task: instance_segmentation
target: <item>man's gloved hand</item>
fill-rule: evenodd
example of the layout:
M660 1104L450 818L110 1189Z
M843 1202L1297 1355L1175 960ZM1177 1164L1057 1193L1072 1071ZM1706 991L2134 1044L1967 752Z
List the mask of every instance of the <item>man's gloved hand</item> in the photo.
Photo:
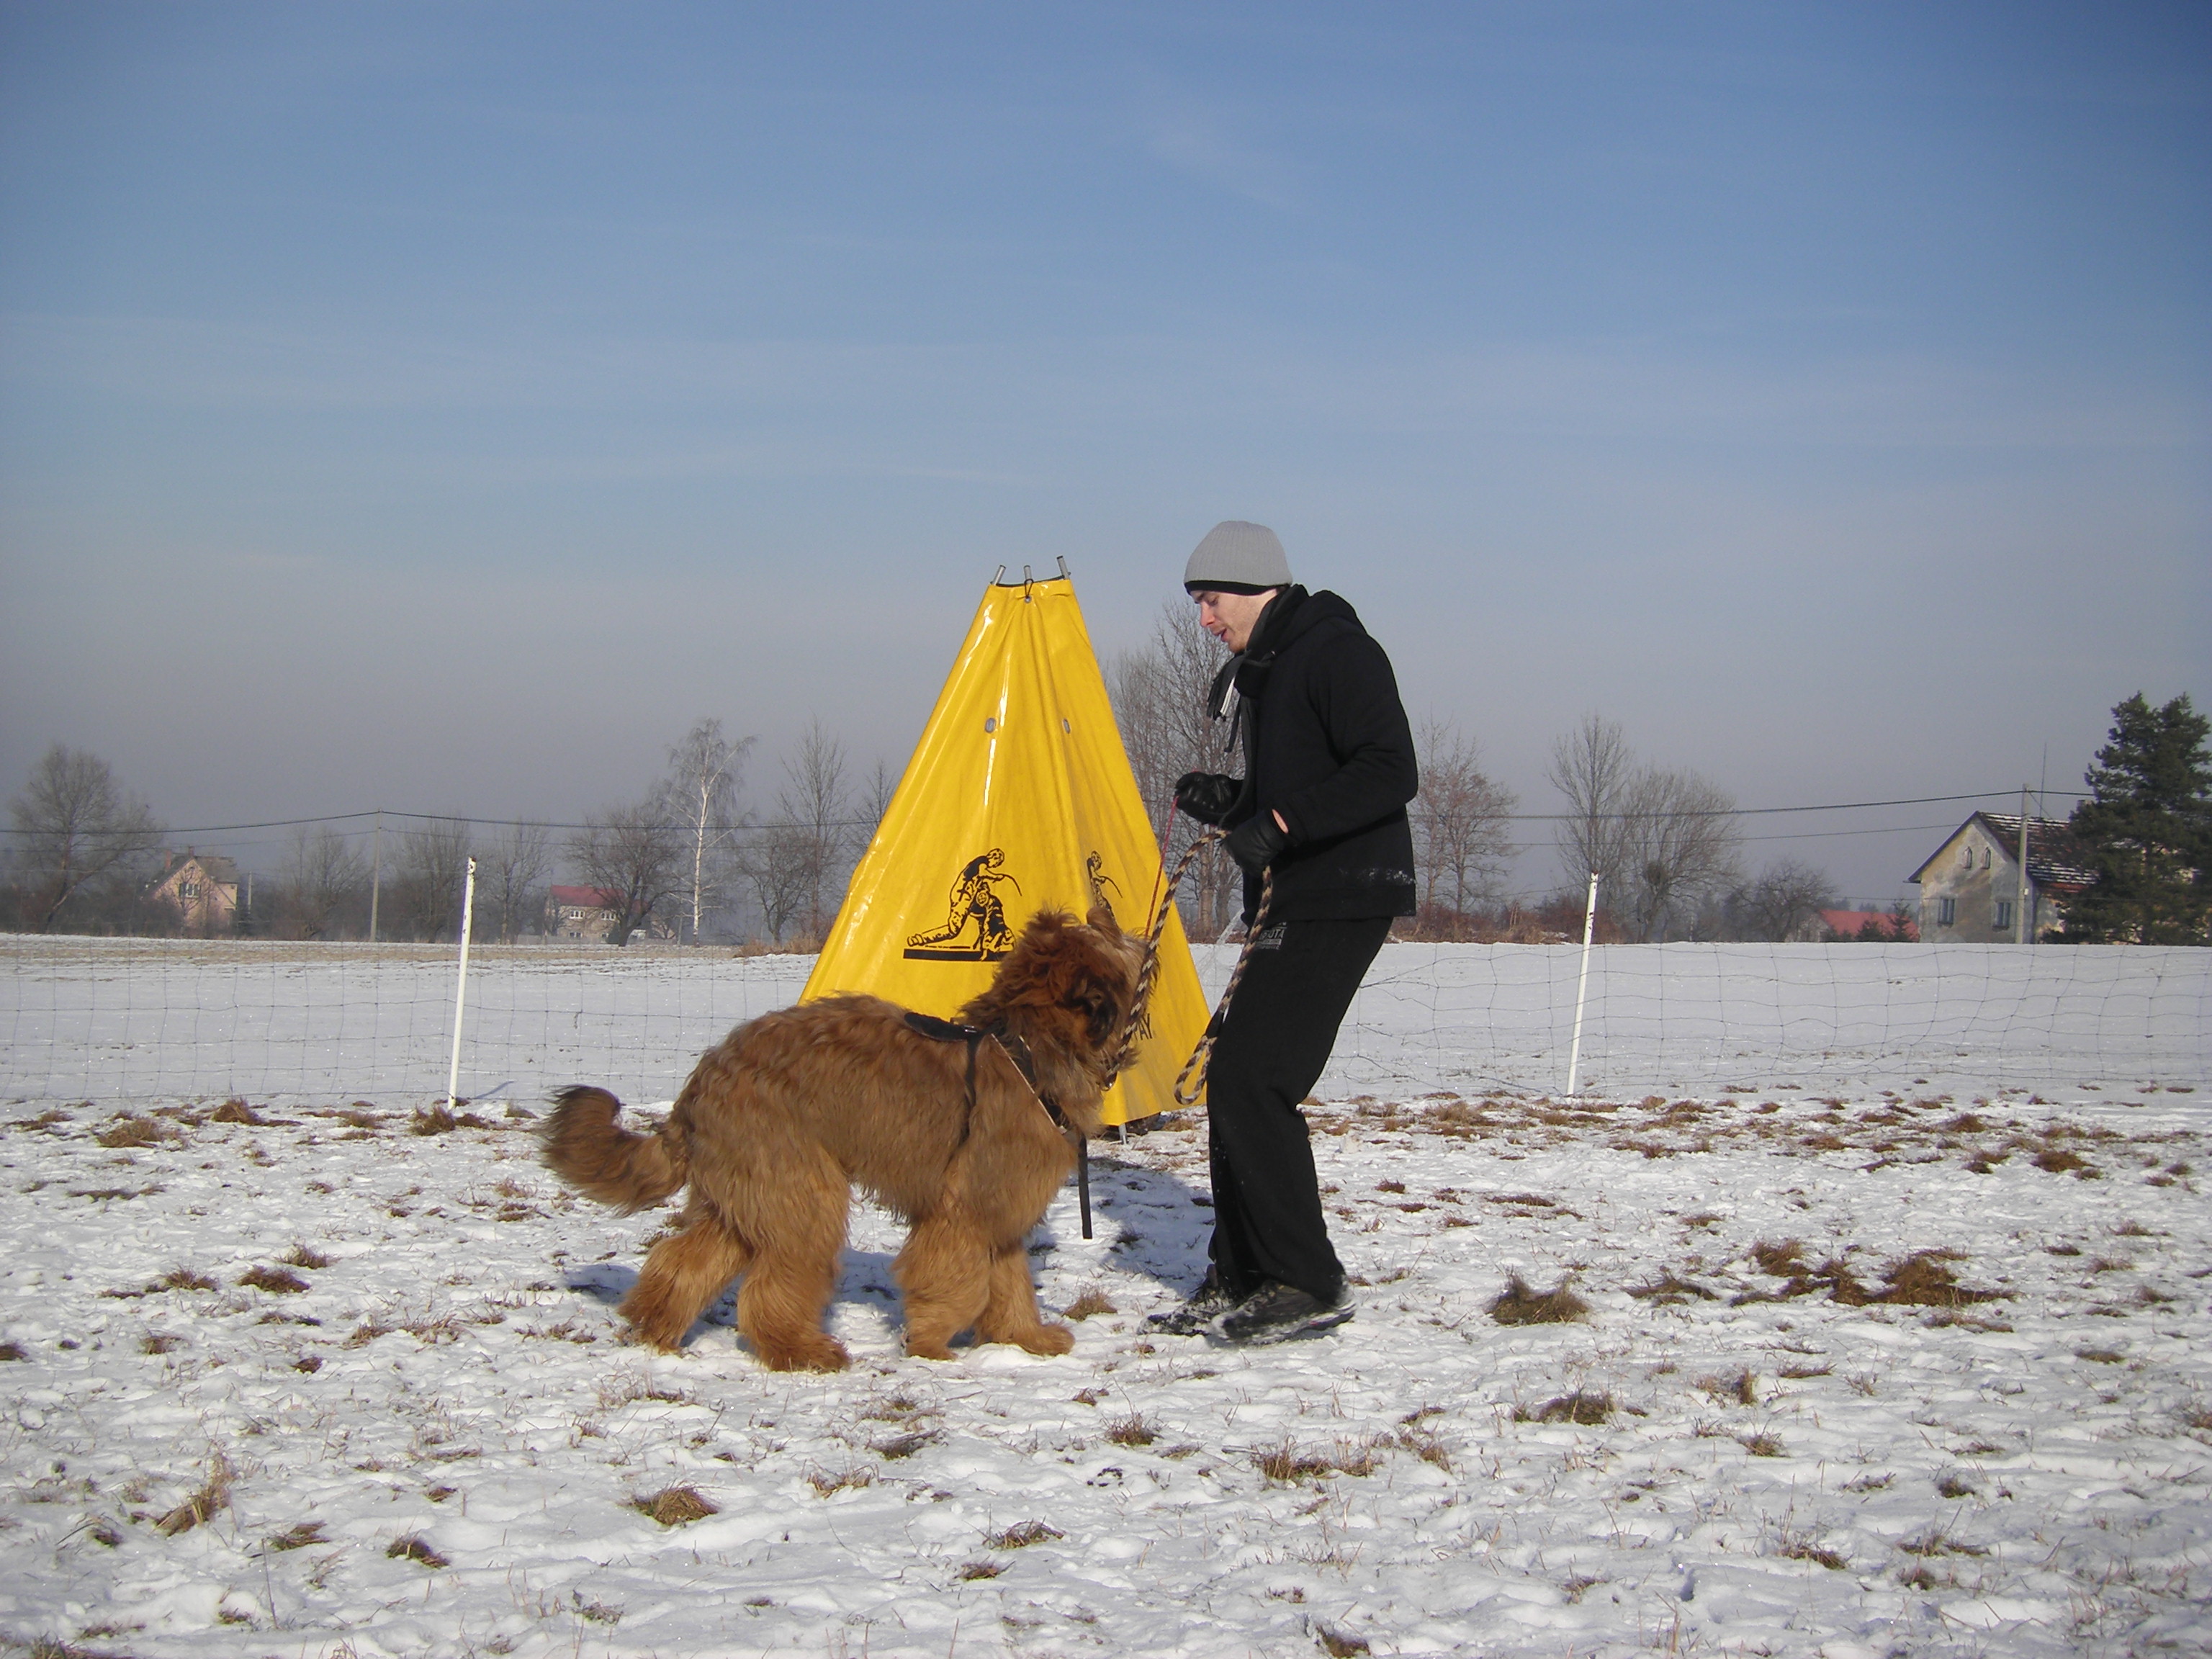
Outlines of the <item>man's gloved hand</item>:
M1272 812L1263 812L1231 830L1223 844L1242 868L1255 875L1266 868L1288 844L1288 836L1277 825Z
M1234 805L1243 787L1240 780L1223 775L1193 772L1184 774L1176 783L1175 802L1182 814L1209 826L1218 826Z

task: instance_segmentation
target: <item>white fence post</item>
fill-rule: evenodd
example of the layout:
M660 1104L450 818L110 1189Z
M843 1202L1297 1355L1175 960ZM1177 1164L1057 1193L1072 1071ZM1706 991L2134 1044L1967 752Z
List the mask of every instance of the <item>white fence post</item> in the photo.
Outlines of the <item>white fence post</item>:
M1571 1098L1577 1095L1578 1085L1579 1051L1583 1031L1589 957L1594 931L1595 903L1599 879L1597 872L1590 873L1586 905L1585 924L1566 1093Z
M468 860L462 921L447 1101L449 1109L459 1106L457 1092L465 1004L467 967L472 924L473 896L477 861L472 854Z

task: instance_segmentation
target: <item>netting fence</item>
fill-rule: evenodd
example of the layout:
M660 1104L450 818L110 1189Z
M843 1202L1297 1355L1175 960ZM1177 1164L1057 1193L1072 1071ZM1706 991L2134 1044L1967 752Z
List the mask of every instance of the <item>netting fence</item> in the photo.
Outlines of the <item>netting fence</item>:
M1956 1095L2069 1088L2191 1090L2211 1082L2212 951L2186 948L1680 943L1599 947L1591 953L1579 1081L1584 1095L1728 1094L1794 1088L1831 1093L1904 1089ZM210 1099L423 1103L444 1098L454 1026L454 946L69 938L0 935L0 1102L136 1104ZM740 956L724 950L478 946L470 962L459 1091L465 1098L534 1103L567 1082L599 1082L640 1105L671 1099L698 1055L735 1024L795 1000L813 964L807 956ZM1565 1091L1581 956L1577 945L1387 945L1354 1003L1318 1092L1327 1097ZM1209 1000L1227 979L1235 945L1195 951Z

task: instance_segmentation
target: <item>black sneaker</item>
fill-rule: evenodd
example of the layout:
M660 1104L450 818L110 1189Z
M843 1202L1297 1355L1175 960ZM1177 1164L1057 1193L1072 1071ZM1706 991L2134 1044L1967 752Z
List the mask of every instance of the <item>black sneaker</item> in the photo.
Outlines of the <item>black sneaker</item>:
M1169 1312L1148 1316L1146 1324L1157 1333L1172 1335L1199 1335L1237 1304L1223 1285L1215 1268L1210 1267L1198 1287L1181 1306Z
M1234 1343L1257 1346L1318 1335L1351 1320L1354 1310L1347 1292L1340 1288L1334 1300L1325 1302L1303 1290L1269 1281L1221 1319L1218 1329L1223 1340Z

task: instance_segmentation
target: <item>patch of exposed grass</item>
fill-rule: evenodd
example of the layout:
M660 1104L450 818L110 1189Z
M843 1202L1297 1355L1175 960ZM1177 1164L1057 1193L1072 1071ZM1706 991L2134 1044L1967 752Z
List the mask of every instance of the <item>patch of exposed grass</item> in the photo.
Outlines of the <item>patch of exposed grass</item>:
M1323 1650L1334 1659L1354 1659L1355 1656L1368 1655L1371 1650L1370 1643L1364 1638L1317 1623L1314 1627L1315 1634Z
M1752 1455L1762 1457L1780 1457L1786 1455L1784 1444L1778 1436L1762 1431L1742 1437L1740 1442Z
M108 1128L95 1133L94 1139L100 1146L108 1148L132 1148L153 1146L180 1139L180 1132L172 1126L152 1117L142 1117L128 1112L117 1114Z
M284 1265L313 1270L326 1268L331 1265L331 1259L303 1243L295 1244L290 1251L278 1259Z
M227 1459L219 1454L212 1461L206 1478L199 1487L157 1521L155 1528L165 1537L174 1537L204 1522L228 1505L234 1473Z
M1326 1477L1336 1471L1336 1464L1324 1456L1300 1452L1287 1442L1255 1455L1255 1463L1265 1478L1279 1484L1294 1484L1303 1480Z
M1494 1321L1503 1325L1517 1325L1570 1322L1580 1320L1589 1312L1589 1304L1572 1292L1565 1281L1550 1292L1535 1292L1516 1274L1510 1277L1505 1289L1489 1304L1488 1312Z
M934 1431L915 1431L873 1443L870 1449L887 1461L897 1461L908 1458L935 1442L939 1437Z
M434 1570L449 1565L449 1559L418 1534L410 1534L392 1540L385 1553L387 1558L411 1559Z
M1143 1447L1152 1445L1158 1438L1157 1431L1139 1414L1134 1414L1112 1423L1106 1431L1107 1438L1115 1444L1134 1447Z
M459 1126L452 1109L443 1104L431 1107L416 1107L411 1114L408 1125L409 1133L419 1136L431 1136L452 1132Z
M874 1470L865 1467L856 1466L837 1474L818 1470L807 1475L808 1483L819 1497L826 1498L843 1490L865 1488L872 1485L876 1478Z
M1631 1297L1650 1301L1663 1305L1684 1304L1693 1299L1717 1300L1717 1292L1680 1277L1669 1267L1650 1284L1629 1288L1626 1292Z
M694 1522L719 1512L719 1508L690 1486L674 1486L651 1495L640 1495L630 1499L630 1506L666 1528Z
M1094 1316L1115 1314L1119 1310L1099 1287L1087 1287L1066 1306L1062 1313L1067 1320L1079 1322Z
M209 1121L228 1124L241 1124L254 1127L267 1127L269 1121L260 1115L242 1097L232 1097L209 1113Z
M1609 1392L1580 1390L1553 1399L1533 1410L1517 1407L1513 1414L1516 1421L1533 1421L1543 1424L1567 1423L1587 1426L1602 1424L1612 1415L1616 1407Z
M325 1540L325 1524L318 1521L296 1523L282 1533L270 1535L265 1541L266 1547L273 1551L284 1552L321 1544Z
M1006 1551L1022 1548L1048 1540L1065 1539L1064 1532L1040 1520L1031 1520L1008 1528L984 1540L990 1548Z
M1010 1563L977 1560L964 1563L956 1576L963 1582L971 1582L994 1579L1007 1571Z
M303 1292L310 1288L309 1283L286 1268L256 1266L240 1276L236 1282L241 1286L258 1289L272 1294L291 1294Z

